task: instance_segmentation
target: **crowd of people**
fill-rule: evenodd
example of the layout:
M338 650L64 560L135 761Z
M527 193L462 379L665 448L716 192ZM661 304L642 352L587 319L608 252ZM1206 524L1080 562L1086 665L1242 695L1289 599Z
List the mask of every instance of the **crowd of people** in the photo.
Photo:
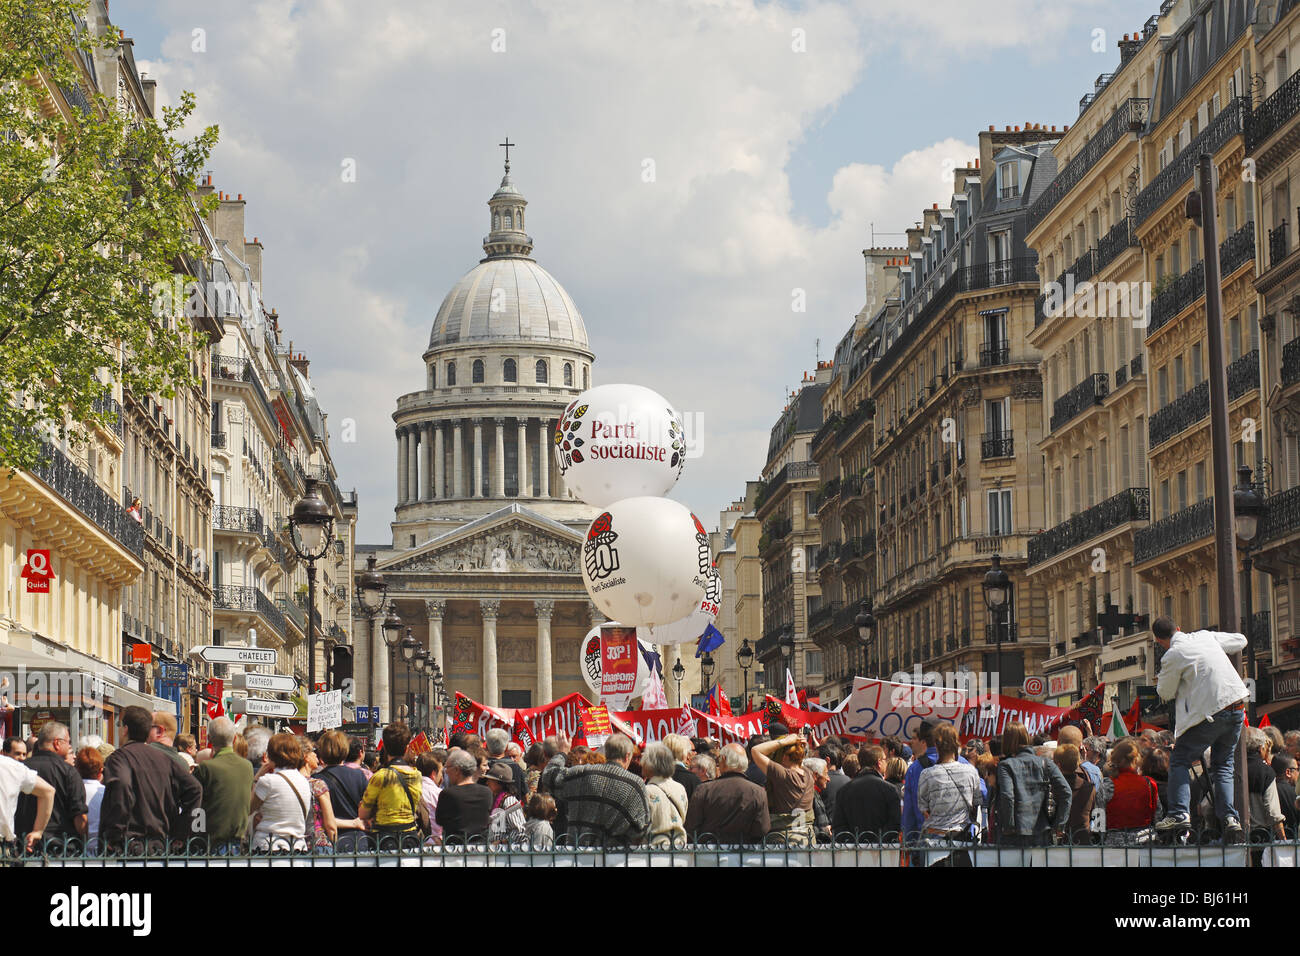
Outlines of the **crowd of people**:
M1109 742L1078 726L1064 726L1055 738L1031 737L1022 724L1011 723L998 739L961 741L955 726L935 720L917 721L911 737L866 744L789 732L779 724L744 744L675 735L641 746L620 732L593 747L554 735L523 750L505 730L451 734L448 746L414 753L409 728L398 722L384 728L380 753L367 752L365 742L332 729L313 739L254 725L239 733L227 717L209 722L205 750L177 731L173 716L130 707L122 714L127 743L116 749L96 738L83 738L74 749L67 726L47 721L32 739L7 738L0 761L0 841L7 854L157 852L180 848L218 854L285 852L335 853L462 844L545 850L558 846L651 846L858 843L904 846L913 865L964 866L975 846L1138 845L1152 841L1171 810L1171 733L1151 730ZM1296 838L1296 784L1300 732L1247 728L1251 842ZM1205 760L1190 773L1190 828L1200 840L1231 838L1234 816L1221 813Z

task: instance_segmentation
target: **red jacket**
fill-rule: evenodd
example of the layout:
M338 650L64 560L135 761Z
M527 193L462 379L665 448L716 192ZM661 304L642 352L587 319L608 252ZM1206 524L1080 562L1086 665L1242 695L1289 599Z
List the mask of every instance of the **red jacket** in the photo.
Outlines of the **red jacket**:
M1129 768L1120 772L1114 779L1114 792L1106 806L1106 826L1108 830L1131 829L1149 826L1154 822L1156 810L1159 805L1158 791L1155 782Z

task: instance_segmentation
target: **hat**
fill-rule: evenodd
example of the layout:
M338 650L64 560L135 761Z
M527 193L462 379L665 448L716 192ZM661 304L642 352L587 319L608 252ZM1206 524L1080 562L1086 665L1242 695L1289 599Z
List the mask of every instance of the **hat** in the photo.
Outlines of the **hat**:
M514 777L511 769L507 766L505 761L496 761L483 776L483 780L491 779L504 785L513 786L514 782Z

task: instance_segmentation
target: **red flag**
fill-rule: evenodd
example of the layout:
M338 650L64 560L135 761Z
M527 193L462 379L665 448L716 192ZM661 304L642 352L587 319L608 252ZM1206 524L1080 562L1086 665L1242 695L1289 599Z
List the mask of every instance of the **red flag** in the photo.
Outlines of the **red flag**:
M407 755L418 755L426 752L432 749L425 733L423 731L408 743Z
M212 678L208 681L205 693L210 699L206 709L210 719L215 719L224 715L224 709L222 705L222 698L224 687L223 679Z
M1266 713L1259 722L1257 726L1261 729L1272 726L1269 716Z
M1101 727L1102 709L1105 686L1104 681L1098 685L1065 715L1067 720L1088 720L1095 731Z
M721 681L710 690L708 701L708 714L713 717L729 717L733 715L729 702L722 688Z
M796 700L797 698L797 705L800 709L807 710L807 689L805 688L797 691Z

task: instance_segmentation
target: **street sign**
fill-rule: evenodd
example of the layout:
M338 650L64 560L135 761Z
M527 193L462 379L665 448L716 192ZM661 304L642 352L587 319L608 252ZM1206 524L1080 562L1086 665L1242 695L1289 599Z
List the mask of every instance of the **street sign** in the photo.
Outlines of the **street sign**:
M231 647L210 645L192 647L190 654L210 663L218 663L256 665L274 665L278 658L278 652L273 649L263 649L252 647Z
M230 712L234 714L246 714L252 716L268 716L290 718L297 716L297 708L294 702L267 698L245 698L236 696L231 699Z
M297 689L297 682L295 678L289 675L275 675L253 674L235 674L231 679L233 688L239 690L261 691L276 693L291 693Z

